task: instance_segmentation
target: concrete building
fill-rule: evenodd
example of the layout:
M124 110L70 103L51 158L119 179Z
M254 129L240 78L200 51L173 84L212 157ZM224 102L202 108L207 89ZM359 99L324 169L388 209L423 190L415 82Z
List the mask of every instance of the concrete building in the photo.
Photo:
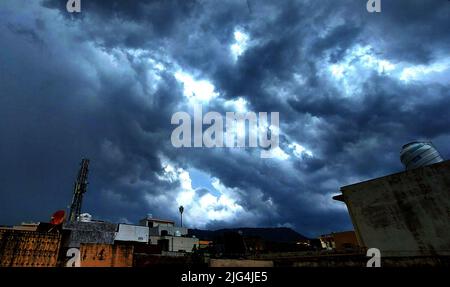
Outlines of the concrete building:
M127 224L119 224L118 226L118 230L115 234L115 236L114 240L117 241L135 242L148 243L149 241L149 228L144 226L140 226Z
M347 231L343 232L334 232L330 234L323 235L319 237L320 242L323 249L341 251L345 251L356 250L359 248L359 244L356 235L354 231Z
M197 248L199 247L199 240L198 238L175 236L150 236L150 244L156 244L161 247L162 251L177 252L187 252L189 253L193 251L194 247Z
M150 215L140 221L140 225L149 227L149 234L150 239L149 243L160 246L162 251L175 252L192 252L194 248L199 248L199 239L187 236L188 232L188 228L175 226L175 222L171 220L158 219L154 218Z
M58 258L58 254L60 247L61 236L59 233L41 232L7 228L9 229L0 229L0 267L53 267L57 266Z
M41 223L29 223L23 222L21 225L15 226L12 228L15 230L32 231L37 231L40 224Z
M80 246L81 262L80 267L133 267L133 253L134 247L133 245L117 244L112 245L108 244L102 244L82 243Z
M205 249L210 248L213 243L213 241L209 240L199 240L198 244L198 248L201 249Z
M140 225L150 227L157 227L159 226L164 227L162 226L168 227L175 226L175 222L171 220L158 219L154 218L150 215L147 216L147 217L139 221Z
M184 236L188 234L188 229L184 227L176 227L174 221L169 220L157 219L156 219L149 217L143 219L140 221L140 225L148 227L150 236Z
M80 244L84 243L101 244L113 244L114 242L118 226L119 225L111 223L105 222L100 222L96 221L88 222L75 221L73 222L67 222L63 224L63 233L67 234L63 243L63 247L70 248L74 247L76 248L80 248Z
M357 238L361 246L380 249L382 256L425 256L450 255L450 161L446 161L354 184L341 187L342 194L333 198L342 201L346 204L356 232Z
M186 236L188 233L188 229L184 227L168 226L155 226L157 227L153 227L149 228L149 234L152 236Z

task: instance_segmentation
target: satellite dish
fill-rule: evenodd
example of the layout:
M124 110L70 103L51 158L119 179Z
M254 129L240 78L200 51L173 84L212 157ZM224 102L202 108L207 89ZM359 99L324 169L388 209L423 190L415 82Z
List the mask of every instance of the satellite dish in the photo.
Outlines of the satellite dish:
M63 223L65 219L65 211L63 210L58 210L52 215L50 223L53 225L59 225Z

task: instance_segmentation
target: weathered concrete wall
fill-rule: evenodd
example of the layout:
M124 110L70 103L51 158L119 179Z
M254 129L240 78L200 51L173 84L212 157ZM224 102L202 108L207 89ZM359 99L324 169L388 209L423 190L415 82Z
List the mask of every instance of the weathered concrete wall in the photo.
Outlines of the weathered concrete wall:
M57 263L58 254L61 240L61 236L56 233L47 233L29 231L15 230L0 230L0 267L55 267Z
M68 222L63 224L63 229L66 233L70 231L67 238L63 243L64 247L74 247L79 248L81 243L94 243L109 244L113 244L118 225L116 224L104 222Z
M383 177L349 186L342 187L343 198L346 203L361 245L370 248L377 248L381 250L382 256L448 255L450 255L450 160L440 163Z
M168 240L168 250L165 251L173 251L177 252L178 251L183 250L186 252L192 252L194 245L198 248L199 246L199 239L197 238L186 237L166 236L150 236L150 240L151 244L158 244L158 240L164 240L164 239Z
M369 258L363 255L330 255L328 256L299 258L292 260L277 260L273 263L275 267L365 267ZM409 256L407 257L381 257L381 267L450 267L450 257L445 256L435 257L431 256L431 257L424 256L414 257Z
M192 252L194 245L198 248L198 244L199 240L198 238L180 237L171 237L169 245L170 244L171 244L170 249L172 251L178 251L183 250L187 252Z
M210 262L209 266L212 267L272 267L274 266L273 261L253 260L247 260L225 259L211 259Z
M373 257L366 256L366 251L344 253L333 251L320 251L314 251L294 252L261 254L248 259L269 260L274 262L274 267L366 267L368 260ZM441 267L450 267L450 256L417 256L393 257L381 256L381 267L420 267L424 266Z
M113 245L105 244L84 244L82 243L80 247L81 261L81 267L132 267L133 263L133 245L123 245L117 244Z

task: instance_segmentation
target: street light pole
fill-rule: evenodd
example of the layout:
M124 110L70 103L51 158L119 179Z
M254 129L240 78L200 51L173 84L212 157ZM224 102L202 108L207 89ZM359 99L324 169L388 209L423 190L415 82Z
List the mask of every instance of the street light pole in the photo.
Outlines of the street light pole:
M179 209L181 221L181 227L183 227L183 218L182 215L183 217L184 207L182 206L180 206Z

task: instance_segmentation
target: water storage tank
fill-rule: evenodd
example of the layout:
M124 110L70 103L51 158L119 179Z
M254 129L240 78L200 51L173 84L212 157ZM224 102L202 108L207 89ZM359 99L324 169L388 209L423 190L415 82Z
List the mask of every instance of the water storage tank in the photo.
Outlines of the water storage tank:
M407 144L403 146L400 155L401 162L405 165L406 169L408 170L428 165L436 163L443 161L443 160L439 153L436 149L431 142L423 141L416 141Z
M78 218L79 221L84 222L91 222L92 220L92 216L88 213L82 213Z

